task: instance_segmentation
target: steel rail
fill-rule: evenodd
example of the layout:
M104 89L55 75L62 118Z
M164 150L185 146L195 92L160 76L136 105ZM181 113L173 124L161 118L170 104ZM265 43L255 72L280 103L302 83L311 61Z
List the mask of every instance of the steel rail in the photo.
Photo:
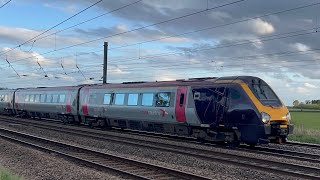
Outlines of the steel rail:
M305 143L299 142L289 141L285 144L291 145L305 147L309 147L313 148L318 149L320 150L320 144Z
M92 150L87 148L56 141L41 137L15 131L3 128L0 128L0 137L15 142L48 152L54 153L62 156L66 158L74 160L98 169L104 169L109 171L111 170L129 177L137 179L184 179L206 180L210 179L210 178L188 173L178 170L173 169L144 162L130 159L110 154Z
M302 178L315 179L320 178L318 172L320 172L320 168L311 167L307 166L290 163L286 163L269 160L250 157L247 156L237 155L215 151L188 147L156 142L141 140L133 138L123 137L107 134L108 136L101 132L95 130L83 128L71 129L68 126L64 127L55 127L51 125L41 125L41 122L37 122L34 126L44 129L51 130L64 133L72 134L78 136L93 138L101 140L106 140L117 143L121 143L149 148L186 155L213 161L217 162L230 163L238 165L243 167L247 167L270 172L276 172L282 174L289 175ZM295 156L288 154L284 154L272 152L266 152L262 154L273 155L277 155L281 157L315 162L319 163L319 161L312 161L312 158L303 157ZM257 151L245 149L241 148L242 151L251 152L257 152ZM32 124L31 122L27 122L28 124Z

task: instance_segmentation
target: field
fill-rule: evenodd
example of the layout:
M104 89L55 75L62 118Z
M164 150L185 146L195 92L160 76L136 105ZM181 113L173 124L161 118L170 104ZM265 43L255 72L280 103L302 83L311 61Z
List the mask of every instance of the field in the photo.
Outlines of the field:
M289 140L304 142L320 144L320 111L291 111L292 121L293 124L295 125L294 134L289 136Z
M11 173L4 169L0 167L0 180L21 180L23 179L15 175L12 175Z

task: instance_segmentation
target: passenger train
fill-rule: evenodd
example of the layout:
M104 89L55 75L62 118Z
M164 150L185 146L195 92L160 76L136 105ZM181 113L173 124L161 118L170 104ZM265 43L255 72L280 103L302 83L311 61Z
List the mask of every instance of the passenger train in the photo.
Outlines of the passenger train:
M240 76L236 77L206 78L196 78L184 80L153 82L134 82L118 84L100 84L64 87L42 87L0 91L0 113L24 117L43 118L51 118L58 119L66 123L73 123L104 127L112 127L164 133L195 137L201 140L205 140L232 144L237 146L241 143L252 145L268 143L280 143L285 142L288 135L293 133L294 126L290 123L291 117L289 111L266 82L259 78L248 76Z

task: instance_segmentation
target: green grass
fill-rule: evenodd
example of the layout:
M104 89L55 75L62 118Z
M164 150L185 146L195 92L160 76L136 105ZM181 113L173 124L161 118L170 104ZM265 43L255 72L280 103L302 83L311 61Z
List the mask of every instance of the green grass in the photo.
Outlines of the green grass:
M303 142L320 144L320 112L308 112L304 111L300 112L296 111L297 112L291 110L292 122L295 126L294 133L288 137L289 139L290 140Z
M22 178L16 175L14 175L10 172L0 167L0 180L22 180Z

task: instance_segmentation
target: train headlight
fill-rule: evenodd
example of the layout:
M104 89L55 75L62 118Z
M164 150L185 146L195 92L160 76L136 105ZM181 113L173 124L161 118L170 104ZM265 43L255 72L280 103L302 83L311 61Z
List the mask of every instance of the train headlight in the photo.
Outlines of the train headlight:
M287 121L290 122L291 120L291 115L289 111L286 116Z
M262 120L265 124L269 122L271 118L270 115L264 112L261 112Z

